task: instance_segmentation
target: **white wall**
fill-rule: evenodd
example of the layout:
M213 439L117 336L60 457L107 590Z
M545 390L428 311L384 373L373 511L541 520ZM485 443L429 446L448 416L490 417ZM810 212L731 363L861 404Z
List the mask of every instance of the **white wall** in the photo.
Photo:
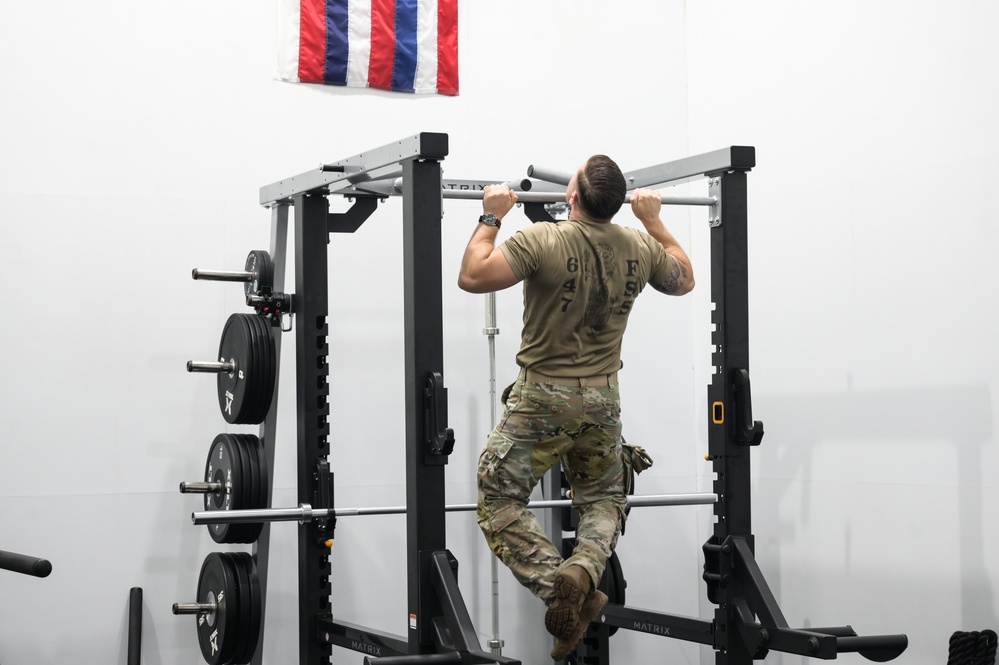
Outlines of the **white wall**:
M749 141L757 146L758 167L750 175L750 286L754 411L768 431L756 457L754 516L758 558L792 625L851 625L861 634L906 632L911 645L899 663L945 663L950 633L997 627L997 459L995 421L999 356L994 345L999 319L991 286L996 280L995 182L999 135L993 121L999 93L993 65L999 54L991 35L999 24L999 6L986 2L926 3L742 3L725 1L687 4L690 151L732 142ZM773 655L772 662L798 663L799 657Z
M208 444L226 426L217 411L212 378L185 374L183 361L213 355L225 317L242 309L239 286L190 281L190 268L240 267L248 250L267 246L270 214L256 204L259 186L424 130L450 134L445 177L501 180L522 176L530 163L570 170L589 154L605 151L630 170L733 144L756 145L759 166L749 175L753 408L768 430L755 459L754 523L758 557L791 625L852 625L862 634L906 632L912 645L899 662L942 663L951 631L996 628L995 431L996 309L987 285L995 279L991 180L997 146L993 35L999 10L981 1L925 9L909 3L630 2L625 12L589 1L461 3L461 96L443 98L291 85L273 81L274 8L271 3L187 2L156 6L113 0L89 5L60 1L0 8L0 246L9 313L0 353L0 548L48 557L55 571L45 580L0 572L0 663L125 662L128 588L144 587L144 663L199 662L193 618L170 615L172 602L192 599L203 556L221 548L187 518L199 500L176 493L177 482L200 476ZM339 506L403 503L401 230L398 200L388 202L356 233L331 243L332 455ZM667 223L689 248L701 282L691 298L646 300L635 312L625 351L625 435L653 451L657 465L640 478L643 493L709 490L711 468L702 460L708 351L707 233L703 211L667 210ZM445 371L458 446L448 469L448 502L474 501L474 460L490 426L483 300L452 285L477 213L474 203L447 201L444 247ZM635 511L620 545L631 605L710 617L700 577L700 546L710 533L709 508ZM404 522L399 516L340 521L333 559L335 612L344 619L398 633L405 631ZM298 650L294 525L273 527L265 661L285 662ZM489 559L470 515L450 515L449 546L461 562L461 584L484 643L490 635ZM507 655L546 663L548 644L538 603L501 570L502 635ZM292 339L286 336L274 505L295 502ZM613 638L614 662L714 662L707 648L621 631ZM512 381L521 294L499 294L498 383ZM384 275L362 285L350 277L374 262ZM360 664L361 655L336 649L334 664ZM502 233L528 222L515 214Z

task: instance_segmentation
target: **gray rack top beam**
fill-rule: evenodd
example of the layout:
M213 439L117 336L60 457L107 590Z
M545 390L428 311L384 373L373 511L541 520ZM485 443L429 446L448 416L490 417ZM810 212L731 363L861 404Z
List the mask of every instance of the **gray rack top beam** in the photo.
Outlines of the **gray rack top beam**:
M400 174L398 166L403 160L423 157L440 159L448 155L448 138L446 134L432 133L421 133L374 150L323 166L260 188L260 204L266 206L288 200L297 195L318 190L350 196L365 194L386 197L400 194L394 186L394 181ZM725 148L625 173L629 189L673 185L729 171L747 171L755 167L755 148L751 146L731 146ZM459 192L473 192L492 182L472 180L444 180L444 198L460 198ZM526 194L523 199L548 200L542 193L564 192L564 188L542 181L534 180L534 194ZM710 205L703 200L681 201L685 204ZM448 190L455 193L451 197Z
M730 171L748 171L755 167L755 146L731 146L730 147L654 166L625 173L629 189L669 184L676 185L687 181Z
M295 176L260 187L260 205L267 206L284 201L299 195L333 186L342 181L344 187L384 177L397 168L400 163L409 159L421 158L442 159L448 155L448 134L425 132L340 161L318 167ZM343 169L336 172L329 169Z

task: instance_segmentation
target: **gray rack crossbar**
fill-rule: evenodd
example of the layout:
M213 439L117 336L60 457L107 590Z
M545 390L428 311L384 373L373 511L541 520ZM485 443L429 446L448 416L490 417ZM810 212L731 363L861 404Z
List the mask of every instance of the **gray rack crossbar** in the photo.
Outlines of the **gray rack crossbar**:
M668 184L676 185L683 182L730 171L750 171L756 164L754 146L731 146L725 148L625 173L629 189Z
M424 158L440 159L448 155L448 134L424 132L358 155L293 176L261 187L259 203L263 206L268 206L291 199L296 196L335 185L343 181L342 188L378 178L390 170L397 170L400 163L409 159ZM342 171L329 170L342 167Z

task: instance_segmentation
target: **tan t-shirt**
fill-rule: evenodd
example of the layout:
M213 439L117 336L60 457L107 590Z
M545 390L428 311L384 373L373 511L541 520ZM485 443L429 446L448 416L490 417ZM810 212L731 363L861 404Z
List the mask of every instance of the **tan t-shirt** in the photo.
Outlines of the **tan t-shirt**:
M517 357L518 365L548 376L561 377L585 377L616 372L621 367L620 354L622 340L634 301L650 280L657 284L666 283L674 267L675 259L664 251L660 243L646 233L614 224L569 220L558 223L540 222L521 230L499 246L517 277L524 280L524 322L521 347Z

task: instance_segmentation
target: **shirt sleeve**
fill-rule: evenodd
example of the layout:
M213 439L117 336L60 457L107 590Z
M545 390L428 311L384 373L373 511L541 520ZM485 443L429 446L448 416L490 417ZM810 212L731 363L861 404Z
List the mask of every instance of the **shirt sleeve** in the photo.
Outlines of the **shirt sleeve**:
M544 249L547 245L547 238L550 224L545 222L539 222L519 231L502 243L499 247L517 278L521 281L532 276L537 272L544 254Z

